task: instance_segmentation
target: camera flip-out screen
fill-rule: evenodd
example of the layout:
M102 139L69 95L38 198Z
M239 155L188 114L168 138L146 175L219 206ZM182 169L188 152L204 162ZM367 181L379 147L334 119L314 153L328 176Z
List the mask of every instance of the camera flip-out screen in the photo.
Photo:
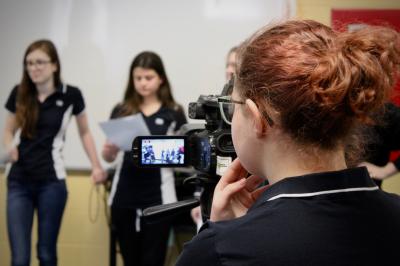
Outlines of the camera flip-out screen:
M137 159L139 159L139 164L143 166L151 166L172 167L176 167L183 166L187 165L187 157L185 152L186 140L186 136L147 136L145 137L139 137L135 140L139 145L138 150L140 153Z

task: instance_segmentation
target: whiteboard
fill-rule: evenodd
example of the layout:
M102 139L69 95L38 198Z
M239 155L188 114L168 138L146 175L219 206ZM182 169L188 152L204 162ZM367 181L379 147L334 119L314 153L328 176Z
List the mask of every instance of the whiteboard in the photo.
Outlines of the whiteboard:
M159 54L163 60L176 100L185 107L201 94L219 94L224 84L224 68L226 53L233 46L237 45L257 29L271 21L278 21L291 16L295 13L295 0L280 1L268 0L170 0L166 1L154 0L141 1L137 0L38 0L34 1L12 0L0 0L0 36L1 44L0 55L1 83L0 98L3 106L6 100L11 89L21 79L23 54L27 46L35 40L43 38L51 39L56 45L61 59L61 74L64 81L81 89L86 101L86 108L92 133L99 153L106 138L97 124L107 119L114 105L121 101L128 77L129 67L134 56L145 50L150 50ZM81 145L74 118L67 132L64 156L67 169L90 169L90 164ZM6 112L4 107L0 110L2 131Z

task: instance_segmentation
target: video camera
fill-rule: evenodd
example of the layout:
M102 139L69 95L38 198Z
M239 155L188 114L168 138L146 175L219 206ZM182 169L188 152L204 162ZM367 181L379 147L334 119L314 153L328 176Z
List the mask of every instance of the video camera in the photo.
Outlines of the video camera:
M134 162L138 167L179 167L192 166L196 171L195 175L185 179L184 184L190 183L196 185L202 189L200 199L191 199L174 203L151 207L143 211L144 216L151 216L166 215L167 212L178 212L183 209L192 208L200 204L201 206L203 220L209 219L211 208L212 198L215 186L224 171L236 157L231 135L231 130L230 125L225 120L223 113L229 112L227 105L222 102L221 99L231 93L233 86L233 81L229 81L224 88L221 95L201 95L197 101L189 104L188 114L191 119L198 119L205 120L205 124L185 124L180 130L183 135L177 136L140 136L135 138L132 145L132 151Z

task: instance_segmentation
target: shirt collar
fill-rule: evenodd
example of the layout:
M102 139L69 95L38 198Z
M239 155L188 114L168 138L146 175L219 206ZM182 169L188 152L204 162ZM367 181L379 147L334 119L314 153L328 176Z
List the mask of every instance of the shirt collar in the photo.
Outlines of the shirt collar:
M60 93L65 94L66 92L66 85L64 83L60 83L56 88L55 92L58 93Z
M358 191L366 191L377 190L379 189L370 177L366 168L367 167L360 167L358 168L354 168L337 171L317 173L301 176L286 178L276 183L267 189L260 197L251 209L255 208L267 201L272 201L281 198L294 198L316 196L320 195Z

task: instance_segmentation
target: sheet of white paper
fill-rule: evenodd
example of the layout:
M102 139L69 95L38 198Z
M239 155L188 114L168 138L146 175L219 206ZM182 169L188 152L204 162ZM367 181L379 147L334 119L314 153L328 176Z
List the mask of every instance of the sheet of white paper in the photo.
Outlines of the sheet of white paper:
M98 123L106 135L107 139L111 142L116 145L122 150L127 151L131 150L132 144L135 137L140 136L146 136L151 135L143 118L144 117L140 114L133 115L121 118L113 119L103 122Z

